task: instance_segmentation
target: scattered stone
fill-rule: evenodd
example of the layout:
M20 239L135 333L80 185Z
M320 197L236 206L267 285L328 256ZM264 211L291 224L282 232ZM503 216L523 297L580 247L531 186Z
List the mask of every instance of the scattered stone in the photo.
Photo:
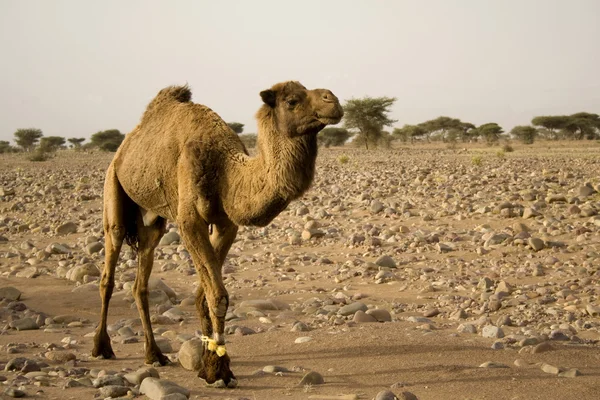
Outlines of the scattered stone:
M355 312L353 319L353 321L359 323L363 323L378 322L376 318L374 316L367 314L363 311L359 310Z
M101 398L115 398L127 395L131 388L124 386L111 385L107 385L100 388L98 393Z
M34 330L35 330L39 328L36 322L36 321L31 318L27 317L27 318L20 319L14 321L9 324L10 327L19 331Z
M506 365L501 363L490 361L488 361L478 366L481 368L508 368L510 367Z
M59 235L66 235L74 233L76 233L78 228L77 224L73 222L69 221L60 225L55 229L55 233Z
M322 376L322 375L315 371L311 371L306 374L301 380L299 384L299 386L310 385L315 385L324 384L325 382Z
M202 365L203 344L202 344L201 340L196 339L192 339L187 341L182 344L180 349L178 353L178 359L181 365L186 369L192 371L197 371L201 369Z
M490 338L502 338L504 337L504 333L502 329L498 327L492 325L488 325L483 327L481 334L483 337Z
M542 362L541 369L542 371L547 373L557 375L561 372L560 368L557 367L549 364L543 363Z
M339 309L338 313L342 315L342 316L346 316L355 314L359 310L364 312L368 310L368 308L364 303L360 302L355 302L344 306Z
M187 398L191 395L189 390L185 388L180 386L174 382L167 380L149 377L144 379L140 386L140 393L145 394L149 399L154 400L163 400L165 396L176 393L183 395Z
M8 287L4 287L0 288L0 299L6 299L10 301L16 301L20 300L21 296L21 292L17 289L13 287L7 286Z
M539 251L545 248L545 246L544 241L538 238L529 238L528 243L533 250L535 251Z

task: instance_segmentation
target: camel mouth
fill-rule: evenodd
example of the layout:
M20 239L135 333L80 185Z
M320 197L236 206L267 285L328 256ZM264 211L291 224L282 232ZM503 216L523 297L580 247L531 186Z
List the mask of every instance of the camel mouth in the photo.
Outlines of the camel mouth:
M334 125L340 122L342 118L340 115L340 117L322 116L317 116L317 120L322 123L326 125Z

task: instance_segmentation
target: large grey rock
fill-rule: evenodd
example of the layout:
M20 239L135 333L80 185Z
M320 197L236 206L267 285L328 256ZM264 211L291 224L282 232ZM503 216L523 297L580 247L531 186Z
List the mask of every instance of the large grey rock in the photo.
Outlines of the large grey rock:
M355 302L344 306L339 309L338 313L344 316L352 315L358 311L360 310L364 312L367 311L368 308L364 303L360 302Z
M306 374L301 380L299 384L300 386L309 385L313 385L322 384L325 382L322 376L322 375L315 371L311 371Z
M189 390L185 388L180 386L174 382L162 379L152 378L154 377L149 377L144 379L140 386L140 393L146 395L149 399L154 400L162 400L165 396L176 393L179 393L185 396L185 398L189 398L190 394Z
M88 244L87 244L85 248L85 252L90 255L100 252L104 247L102 243L98 242L93 242Z
M175 231L170 231L165 234L161 239L159 243L160 246L170 245L172 244L179 243L181 239L180 240L180 235Z
M96 388L113 385L116 386L125 386L125 382L123 378L121 376L117 375L104 375L102 376L97 378L93 380L93 386Z
M178 354L178 358L181 365L187 370L196 371L200 370L202 363L203 345L200 339L193 339L187 341L182 344Z
M127 395L130 389L130 388L126 386L112 385L108 385L100 388L98 393L100 398L115 398Z
M502 338L504 337L504 333L502 329L498 327L492 325L488 325L484 327L483 328L481 334L483 337L492 338Z
M59 225L55 230L55 233L59 235L65 235L69 234L76 233L78 228L77 224L71 221Z
M375 264L381 267L394 268L398 267L395 261L391 256L387 255L383 255L376 260Z
M66 279L73 281L83 283L85 275L96 277L100 277L100 272L98 268L94 264L88 263L89 264L77 265L67 272Z
M142 383L145 378L151 377L156 378L160 378L158 372L155 368L149 367L144 367L146 368L141 368L134 372L124 375L124 379L128 382L134 385L138 385Z
M39 328L36 322L36 321L31 318L27 317L28 318L24 318L17 320L13 321L10 323L10 327L19 331L31 330L35 330Z
M0 288L0 299L4 298L11 301L17 301L19 300L21 296L21 292L17 289L13 287L7 286L8 287L4 287Z

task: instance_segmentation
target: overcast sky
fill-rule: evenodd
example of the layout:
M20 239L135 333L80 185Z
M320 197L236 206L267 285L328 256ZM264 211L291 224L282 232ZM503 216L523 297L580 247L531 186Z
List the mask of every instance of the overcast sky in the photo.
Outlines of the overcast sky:
M226 120L246 123L245 133L256 132L254 114L260 105L259 91L283 80L300 80L307 88L328 87L342 100L368 95L397 97L392 116L400 126L446 115L474 123L499 122L507 131L517 124L528 124L532 116L586 111L600 113L600 0L523 0L353 1L285 0L219 1L79 0L49 1L0 0L0 140L10 140L17 128L36 127L42 129L45 136L88 137L96 131L115 128L127 133L137 124L147 103L165 85L189 83L195 101L209 106Z

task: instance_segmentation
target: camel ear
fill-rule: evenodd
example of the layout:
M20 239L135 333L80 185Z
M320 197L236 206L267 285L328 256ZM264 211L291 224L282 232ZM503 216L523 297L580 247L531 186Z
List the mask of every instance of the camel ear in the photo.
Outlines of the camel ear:
M260 93L261 99L262 97L263 102L271 107L275 107L276 101L276 93L272 90L268 89L261 92Z

